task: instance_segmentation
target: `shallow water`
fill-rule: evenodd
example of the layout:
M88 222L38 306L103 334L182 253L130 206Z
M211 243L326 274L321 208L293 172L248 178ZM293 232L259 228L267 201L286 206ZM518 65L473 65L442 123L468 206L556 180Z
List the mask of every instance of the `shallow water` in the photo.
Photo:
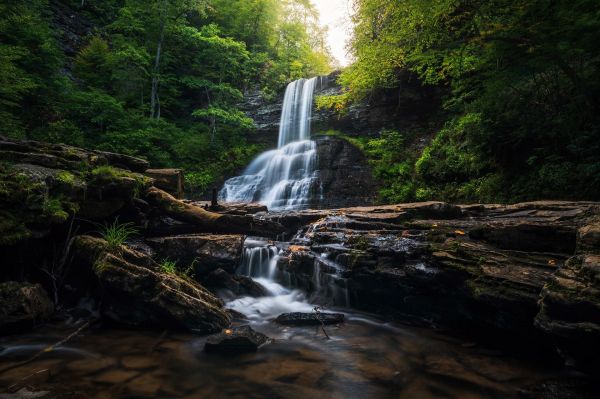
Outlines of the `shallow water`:
M541 364L529 364L493 351L438 334L431 330L381 322L371 315L349 314L347 322L339 326L327 326L331 339L326 339L320 328L279 326L271 322L254 323L253 328L275 338L272 343L251 354L228 356L203 353L205 337L183 334L170 333L161 338L159 332L138 331L98 328L85 331L62 348L44 354L36 361L0 374L0 387L6 387L39 370L50 369L49 379L32 384L35 388L59 392L81 392L88 398L130 398L153 397L176 398L504 398L517 397L520 389L556 376L557 372L545 369ZM0 368L28 358L45 346L58 341L76 328L46 327L24 337L5 337L1 339Z

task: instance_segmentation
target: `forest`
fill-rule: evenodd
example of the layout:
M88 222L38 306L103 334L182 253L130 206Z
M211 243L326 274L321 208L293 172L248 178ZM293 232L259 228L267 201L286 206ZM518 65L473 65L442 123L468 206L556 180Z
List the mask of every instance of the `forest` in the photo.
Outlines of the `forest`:
M591 399L600 397L600 13L599 0L0 0L0 399L214 399L385 399Z
M39 0L2 5L0 73L2 77L0 134L58 142L143 156L157 167L176 166L185 168L190 187L203 194L213 183L242 169L263 147L253 143L254 123L237 108L245 93L259 89L266 98L273 98L293 79L328 74L334 66L317 13L309 1L294 0L128 1L112 0L63 2L77 12L82 32L62 33L59 18L50 12L51 1ZM429 145L422 151L411 150L411 137L420 136L420 131L385 133L379 138L363 138L359 144L375 166L375 174L385 185L380 197L383 203L433 199L506 202L539 198L596 199L600 197L599 68L599 7L595 0L559 1L491 1L357 0L352 3L354 31L348 50L356 62L344 69L338 81L346 89L342 95L318 99L320 105L343 113L352 103L366 98L376 103L378 89L401 89L402 77L410 70L412 79L443 89L443 101L424 130L436 129ZM68 35L79 34L77 45L68 46Z
M191 190L203 193L217 178L242 168L261 149L245 141L254 134L254 124L236 107L246 90L257 89L271 97L291 80L330 72L331 60L314 9L307 0L189 0L167 1L117 0L67 1L30 0L19 2L1 2L0 7L0 105L0 135L54 142L143 156L155 167L184 167Z

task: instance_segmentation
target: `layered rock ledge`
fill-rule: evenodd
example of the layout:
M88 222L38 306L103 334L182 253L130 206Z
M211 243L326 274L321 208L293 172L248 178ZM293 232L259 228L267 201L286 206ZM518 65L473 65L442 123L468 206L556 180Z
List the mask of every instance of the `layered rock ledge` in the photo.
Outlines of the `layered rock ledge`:
M566 360L586 370L597 369L592 355L600 350L600 297L598 220L600 203L587 202L540 201L510 205L453 205L437 202L349 208L322 211L310 210L268 215L270 219L288 227L289 237L299 230L279 261L279 269L290 274L292 280L308 291L324 289L315 285L315 281L328 282L334 289L345 289L350 306L454 328L482 337L490 337L511 346L529 349L553 345Z

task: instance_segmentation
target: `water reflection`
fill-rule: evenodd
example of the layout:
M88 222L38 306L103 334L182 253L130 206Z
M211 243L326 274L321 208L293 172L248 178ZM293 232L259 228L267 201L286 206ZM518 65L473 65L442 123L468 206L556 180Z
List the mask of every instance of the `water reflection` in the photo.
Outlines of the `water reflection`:
M555 374L539 365L532 365L478 348L424 329L393 324L383 324L368 315L350 314L344 325L326 327L332 339L327 340L318 327L291 328L265 323L253 326L275 340L257 353L229 357L205 354L202 350L205 338L191 335L171 333L159 341L159 332L97 329L84 333L62 350L49 352L36 361L0 375L0 386L7 386L39 369L51 369L51 378L38 384L36 388L64 392L82 392L90 398L135 397L206 398L496 398L517 397L519 388L536 383ZM26 359L43 345L56 342L69 332L61 329L48 328L23 338L4 338L0 342L7 350L0 354L0 364L7 365Z

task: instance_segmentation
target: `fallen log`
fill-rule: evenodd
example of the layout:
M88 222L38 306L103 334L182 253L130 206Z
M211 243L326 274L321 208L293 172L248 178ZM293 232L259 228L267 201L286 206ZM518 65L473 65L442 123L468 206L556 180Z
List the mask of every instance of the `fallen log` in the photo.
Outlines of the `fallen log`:
M153 206L171 218L188 223L193 227L194 232L201 233L205 232L216 233L228 233L243 234L274 238L285 231L284 227L280 224L272 221L254 219L252 216L243 216L223 214L208 211L200 207L189 204L179 200L166 192L152 186L146 193L146 200Z

